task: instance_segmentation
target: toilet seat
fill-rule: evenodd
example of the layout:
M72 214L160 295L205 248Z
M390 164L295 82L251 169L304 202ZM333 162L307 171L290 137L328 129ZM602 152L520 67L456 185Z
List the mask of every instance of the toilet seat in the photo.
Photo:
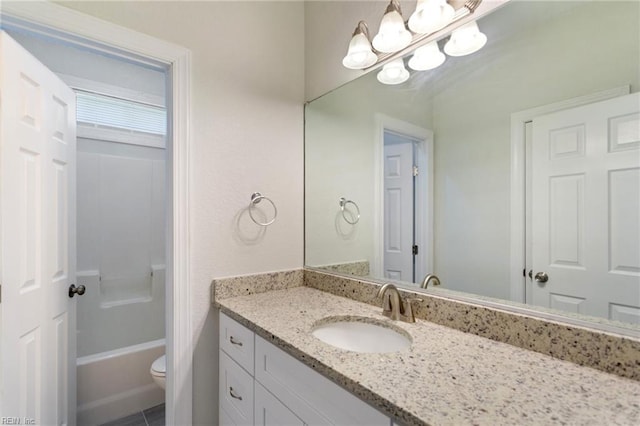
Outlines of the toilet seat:
M160 387L165 390L166 386L166 354L157 359L153 362L150 368L150 373L154 382Z
M166 355L163 355L157 359L153 362L150 371L151 369L151 374L155 376L162 376L162 377L166 376Z

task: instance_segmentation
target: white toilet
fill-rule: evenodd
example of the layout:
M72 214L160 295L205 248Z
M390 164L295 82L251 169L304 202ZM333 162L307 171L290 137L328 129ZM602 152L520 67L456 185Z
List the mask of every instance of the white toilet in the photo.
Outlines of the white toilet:
M166 387L166 355L163 355L157 359L153 362L151 367L150 372L155 383L163 389L167 388Z

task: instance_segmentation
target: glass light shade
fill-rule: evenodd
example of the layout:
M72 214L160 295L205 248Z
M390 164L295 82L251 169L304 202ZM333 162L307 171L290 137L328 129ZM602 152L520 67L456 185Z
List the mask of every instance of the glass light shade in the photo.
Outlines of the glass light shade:
M392 61L384 65L381 71L377 75L378 81L384 84L393 85L400 84L408 80L409 76L410 76L409 71L405 68L403 60L400 58Z
M446 58L444 54L440 51L436 40L429 43L416 49L413 56L408 63L409 67L417 71L424 71L433 69L443 64Z
M380 52L387 53L391 53L396 52L408 46L412 40L412 35L406 28L401 14L397 8L393 8L391 3L382 19L378 33L373 40L373 47Z
M418 0L415 12L411 16L408 23L410 29L414 32L420 34L427 34L435 32L445 27L453 20L455 12L454 8L448 4L446 0Z
M351 69L364 69L374 64L378 60L377 55L372 50L370 42L364 33L357 33L352 38L349 47L347 55L344 57L342 62L344 67Z
M486 44L487 40L486 35L480 32L477 23L474 21L460 27L452 32L450 39L445 45L444 48L445 53L450 56L464 56L475 52L481 49Z

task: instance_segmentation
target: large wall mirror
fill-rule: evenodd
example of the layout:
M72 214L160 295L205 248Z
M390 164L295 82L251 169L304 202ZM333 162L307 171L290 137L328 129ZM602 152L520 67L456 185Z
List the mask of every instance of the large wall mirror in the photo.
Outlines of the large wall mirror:
M449 57L439 69L413 73L407 82L390 87L377 81L375 70L307 104L305 116L305 262L308 266L418 287L426 274L437 274L442 285L424 291L488 301L501 301L635 330L640 328L640 170L640 8L639 2L512 1L477 21L489 40L483 49L469 56Z

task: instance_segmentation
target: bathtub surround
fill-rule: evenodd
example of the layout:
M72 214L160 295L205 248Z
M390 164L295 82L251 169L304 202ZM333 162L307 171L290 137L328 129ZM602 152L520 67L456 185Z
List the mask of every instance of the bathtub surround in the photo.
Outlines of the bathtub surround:
M368 318L375 321L390 321L381 315L380 308L305 286L216 300L215 304L221 311L300 361L322 374L403 425L454 424L535 424L548 423L597 424L633 424L640 415L637 401L640 396L639 382L575 365L571 363L425 321L412 324L394 321L392 326L402 328L413 337L411 349L391 354L375 354L347 352L322 343L311 335L310 330L326 316L352 316ZM246 277L243 284L248 285L250 278Z
M640 381L640 336L633 338L528 316L487 307L424 294L416 294L400 288L402 298L410 293L423 299L414 305L416 318L489 339L536 352L579 365L589 367L626 378ZM376 294L380 284L362 279L349 278L329 273L306 269L226 278L213 281L211 288L213 302L235 297L305 286L380 308L381 304Z

